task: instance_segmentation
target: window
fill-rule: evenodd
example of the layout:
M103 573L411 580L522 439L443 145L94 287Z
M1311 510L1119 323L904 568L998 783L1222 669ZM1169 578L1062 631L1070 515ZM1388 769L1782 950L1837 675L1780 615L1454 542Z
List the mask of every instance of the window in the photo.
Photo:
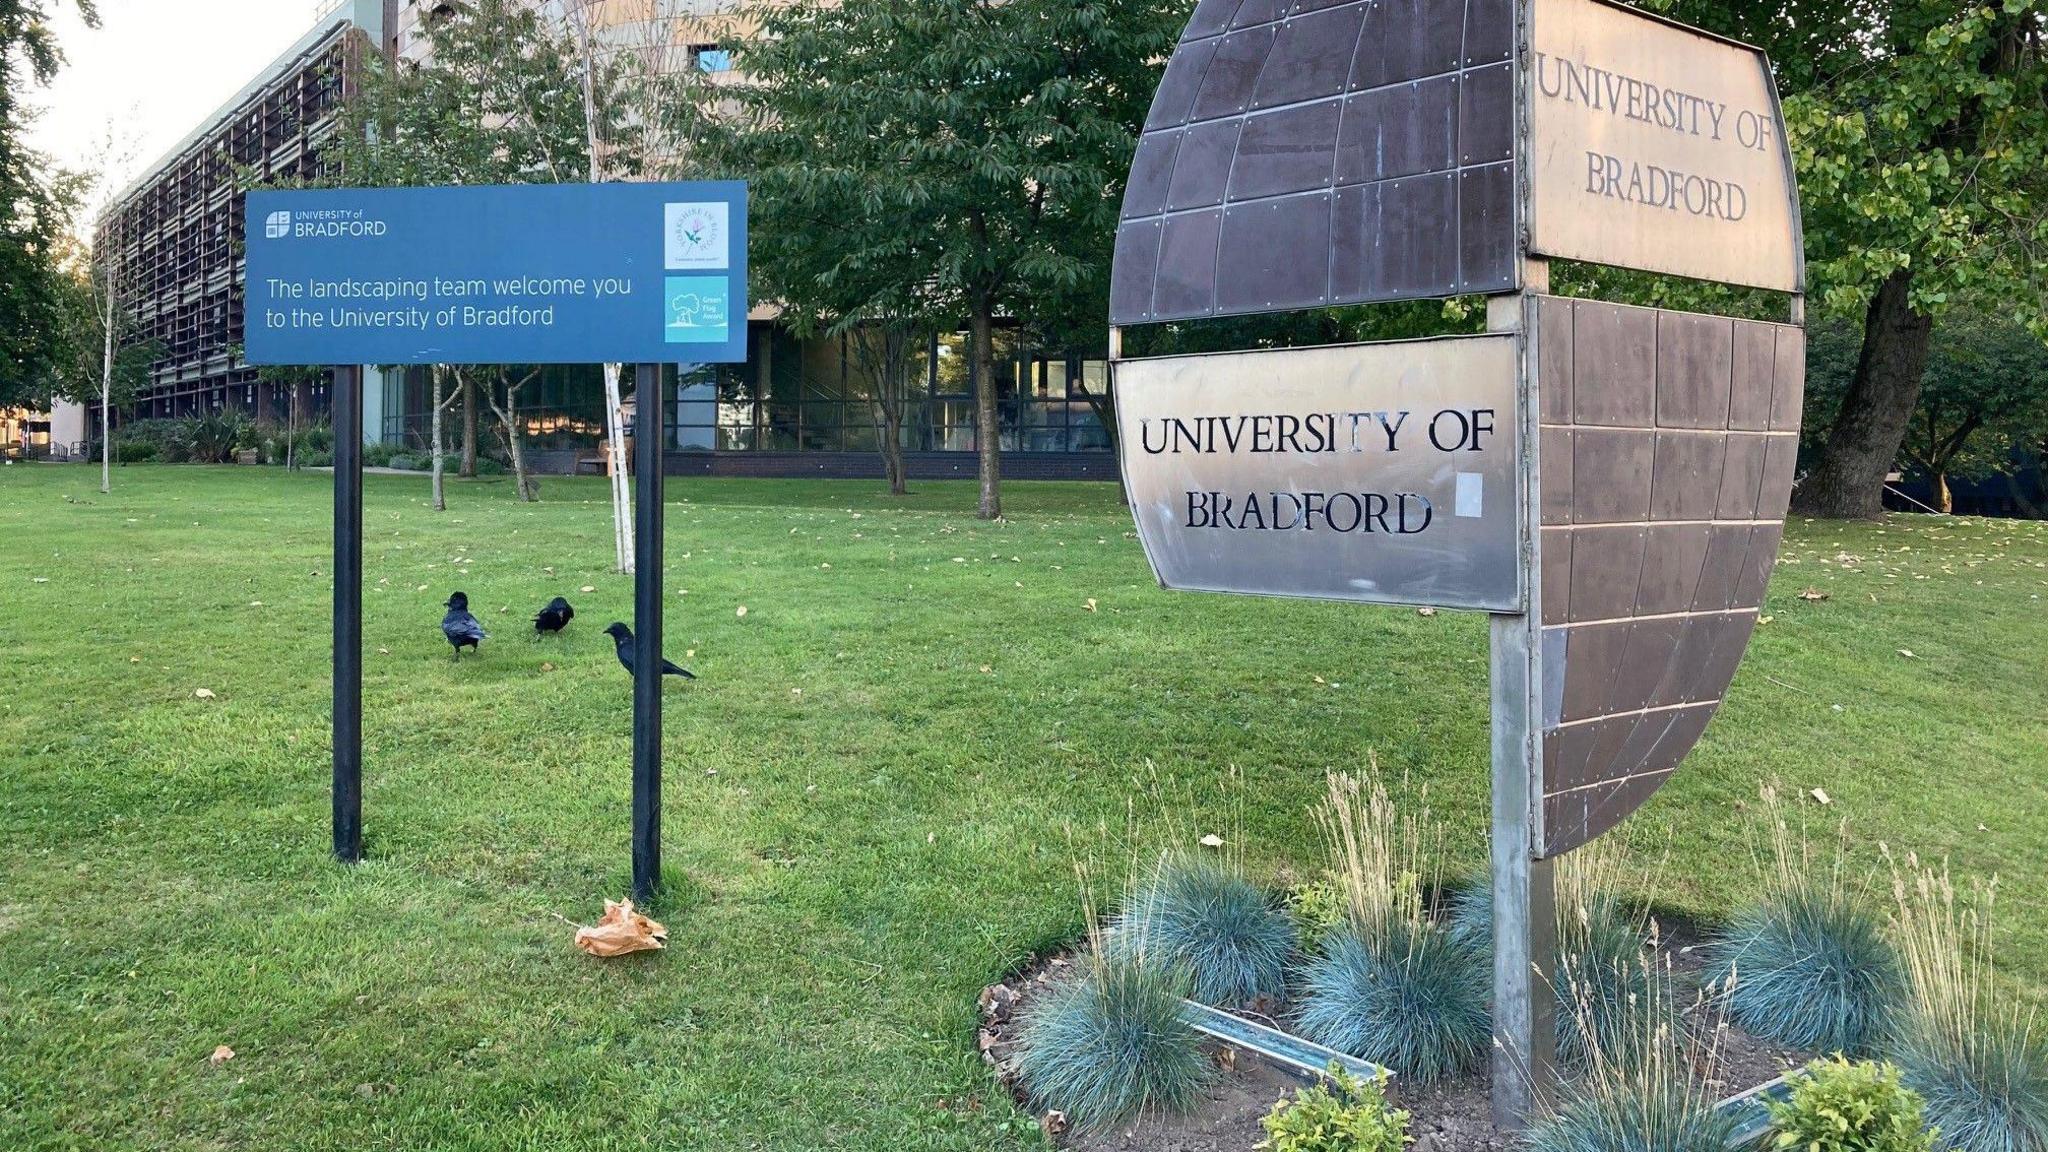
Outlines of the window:
M698 44L687 47L688 57L696 71L708 74L727 73L733 69L732 51L720 48L717 44Z

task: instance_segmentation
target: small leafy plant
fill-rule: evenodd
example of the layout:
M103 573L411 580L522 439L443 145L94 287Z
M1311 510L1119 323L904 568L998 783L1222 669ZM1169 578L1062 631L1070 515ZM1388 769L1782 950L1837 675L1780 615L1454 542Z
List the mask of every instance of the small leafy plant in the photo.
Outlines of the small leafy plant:
M1142 939L1153 959L1187 970L1193 999L1230 1009L1264 998L1277 1001L1285 995L1287 966L1294 952L1295 930L1289 917L1234 867L1220 861L1169 853L1128 901L1115 938L1118 950L1129 950L1129 941Z
M1926 1126L1922 1098L1902 1083L1901 1069L1889 1063L1853 1062L1838 1056L1810 1063L1791 1083L1790 1098L1768 1103L1773 1132L1772 1147L1783 1152L1933 1152L1939 1134Z
M1392 1107L1384 1093L1385 1076L1370 1080L1347 1073L1341 1065L1331 1064L1326 1081L1298 1090L1292 1100L1282 1099L1261 1122L1268 1137L1254 1146L1260 1152L1400 1152L1413 1141L1408 1132L1410 1114Z
M1022 1020L1019 1035L1018 1075L1036 1108L1063 1112L1075 1126L1086 1129L1108 1126L1149 1109L1184 1111L1198 1099L1214 1070L1200 1048L1200 1037L1183 1018L1182 998L1187 979L1139 955L1119 955L1097 952L1077 979L1055 990Z
M1323 948L1326 940L1347 923L1346 900L1343 892L1333 880L1326 878L1300 883L1289 889L1285 904L1296 926L1299 950L1305 954L1319 953Z

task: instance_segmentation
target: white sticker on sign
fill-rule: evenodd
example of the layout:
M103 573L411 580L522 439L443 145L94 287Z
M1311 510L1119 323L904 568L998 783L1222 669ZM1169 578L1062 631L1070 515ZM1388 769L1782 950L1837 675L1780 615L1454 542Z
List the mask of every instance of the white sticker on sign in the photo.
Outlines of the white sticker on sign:
M722 202L705 203L673 203L665 206L665 269L670 270L724 270L730 267L730 207Z
M1479 473L1461 473L1456 475L1455 514L1456 518L1473 519L1483 518L1484 475Z

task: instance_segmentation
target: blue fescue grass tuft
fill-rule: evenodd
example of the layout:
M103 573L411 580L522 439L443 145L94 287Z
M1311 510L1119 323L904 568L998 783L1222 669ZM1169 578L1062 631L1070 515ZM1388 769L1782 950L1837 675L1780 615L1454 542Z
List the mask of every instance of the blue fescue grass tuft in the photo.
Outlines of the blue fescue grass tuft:
M1873 1051L1897 1009L1901 990L1898 960L1876 917L1861 907L1813 890L1778 892L1736 914L1709 945L1707 979L1725 993L1730 1020L1753 1035L1805 1051L1863 1056Z
M1904 1031L1891 1054L1901 1069L1905 1083L1924 1098L1927 1124L1939 1131L1941 1147L1959 1152L2043 1152L2048 1149L2048 1053L2022 1017L2010 1016L1981 1025L1979 1031L1959 1044L1911 1027Z
M1770 825L1770 863L1760 866L1763 893L1756 904L1739 909L1707 946L1707 981L1724 999L1729 1019L1753 1035L1816 1053L1870 1054L1900 1010L1905 989L1898 954L1885 938L1879 918L1843 880L1847 850L1838 844L1832 863L1818 860L1803 828L1796 833L1786 819L1781 795L1775 785L1762 788L1761 797Z
M1174 854L1164 857L1132 895L1112 939L1118 952L1131 952L1138 942L1157 962L1186 970L1194 1000L1226 1008L1236 1008L1260 999L1284 999L1288 965L1294 953L1296 934L1291 918L1235 868L1223 862Z
M1706 1027L1689 1028L1672 997L1662 994L1618 1003L1605 1026L1581 1028L1587 1045L1577 1068L1525 1138L1528 1152L1726 1152L1737 1122L1718 1108L1719 1021L1709 1021ZM1640 982L1658 989L1669 989L1668 961L1641 955L1630 963L1645 974ZM1703 995L1694 1011L1709 1014L1715 1004Z
M1309 1039L1388 1068L1398 1075L1426 1082L1476 1071L1491 1049L1488 970L1481 955L1430 924L1395 923L1383 933L1369 933L1349 925L1326 937L1322 954L1307 964L1298 1026Z
M1058 1110L1080 1129L1098 1129L1151 1110L1183 1112L1196 1102L1213 1074L1213 1066L1200 1048L1200 1036L1183 1019L1184 976L1135 956L1099 955L1087 962L1081 976L1054 990L1025 1016L1020 1029L1017 1071L1035 1107Z
M1637 1002L1671 1003L1672 983L1658 966L1641 961L1648 941L1641 914L1630 911L1609 883L1620 870L1619 858L1596 844L1564 858L1558 869L1557 926L1558 949L1550 982L1556 1001L1558 1059L1569 1069L1584 1069L1596 1045L1619 1055L1630 1050L1636 1030L1629 1006ZM1458 890L1450 899L1448 931L1455 941L1490 959L1493 934L1491 887L1483 879Z
M1735 1127L1734 1120L1715 1109L1711 1100L1703 1098L1674 1077L1659 1077L1632 1091L1609 1087L1574 1092L1553 1114L1538 1122L1524 1138L1527 1152L1727 1152Z
M1909 994L1887 1052L1901 1068L1905 1084L1924 1097L1926 1121L1940 1130L1942 1147L1960 1152L2048 1152L2048 1049L2032 1015L2001 982L1993 958L1991 915L1998 884L1974 885L1960 899L1946 869L1927 868L1909 854L1903 868L1893 859L1894 927Z

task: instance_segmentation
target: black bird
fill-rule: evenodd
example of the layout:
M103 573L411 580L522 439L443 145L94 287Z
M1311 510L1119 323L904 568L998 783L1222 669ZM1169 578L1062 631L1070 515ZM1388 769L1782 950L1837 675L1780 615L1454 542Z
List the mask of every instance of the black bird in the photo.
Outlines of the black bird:
M561 633L575 616L573 608L565 598L557 596L534 619L536 634Z
M614 622L604 631L615 640L617 658L622 666L631 674L636 674L635 638L626 624ZM662 670L664 675L694 680L694 674L664 658Z
M446 603L447 611L441 626L444 635L454 648L455 658L459 661L461 651L465 647L480 651L480 641L489 637L477 620L468 610L468 600L465 593L457 591Z

